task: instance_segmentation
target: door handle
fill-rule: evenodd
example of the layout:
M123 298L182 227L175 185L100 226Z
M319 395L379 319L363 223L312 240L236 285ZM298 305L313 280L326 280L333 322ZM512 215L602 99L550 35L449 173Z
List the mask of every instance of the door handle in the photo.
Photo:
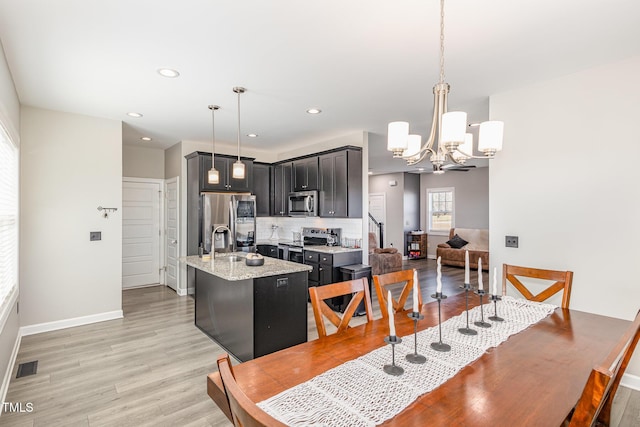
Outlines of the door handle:
M175 240L171 240L171 244L177 244L177 240L173 239Z

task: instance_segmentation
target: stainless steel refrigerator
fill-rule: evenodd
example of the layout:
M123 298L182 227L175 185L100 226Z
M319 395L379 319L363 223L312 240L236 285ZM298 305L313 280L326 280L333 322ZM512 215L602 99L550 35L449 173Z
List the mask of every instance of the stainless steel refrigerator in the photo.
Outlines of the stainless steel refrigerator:
M256 244L255 238L256 232L256 200L255 196L248 194L208 193L202 193L201 198L202 216L202 241L204 253L212 253L212 239L213 241L213 250L218 251L230 250L235 251L254 252Z

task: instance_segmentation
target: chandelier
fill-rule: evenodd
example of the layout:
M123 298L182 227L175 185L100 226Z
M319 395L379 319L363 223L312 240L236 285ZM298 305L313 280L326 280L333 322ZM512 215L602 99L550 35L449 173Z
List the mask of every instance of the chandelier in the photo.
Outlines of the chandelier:
M434 97L432 127L427 141L423 144L420 135L409 134L409 123L400 121L388 123L388 140L387 149L393 152L393 157L405 159L408 165L413 165L422 161L429 155L429 159L433 166L434 173L440 174L444 172L442 167L448 160L458 165L464 165L468 159L493 158L497 152L502 149L503 129L504 125L502 121L487 121L480 124L478 146L478 151L483 152L482 156L473 156L473 135L466 132L467 126L467 116L466 112L456 111L448 112L448 94L451 86L444 81L444 0L440 0L440 75L439 82L433 88Z

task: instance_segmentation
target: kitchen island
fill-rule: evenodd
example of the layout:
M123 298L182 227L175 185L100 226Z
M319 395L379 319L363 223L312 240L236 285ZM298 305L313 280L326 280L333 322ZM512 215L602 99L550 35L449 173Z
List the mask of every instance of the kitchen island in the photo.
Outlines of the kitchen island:
M308 273L312 268L306 265L265 257L263 266L249 266L245 264L244 253L230 255L222 254L217 255L214 261L209 260L203 261L199 256L189 256L181 259L187 264L190 274L195 274L195 325L241 362L307 341L307 311Z

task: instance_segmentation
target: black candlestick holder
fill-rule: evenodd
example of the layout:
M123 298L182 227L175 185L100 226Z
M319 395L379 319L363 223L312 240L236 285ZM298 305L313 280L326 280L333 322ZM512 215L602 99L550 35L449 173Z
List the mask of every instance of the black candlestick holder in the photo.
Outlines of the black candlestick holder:
M501 296L497 295L491 295L490 298L494 303L494 315L489 317L488 319L494 321L500 322L504 321L504 319L498 316L497 313L497 301L499 301L502 299Z
M441 317L441 301L448 297L441 292L437 292L430 296L438 301L438 309L439 331L439 342L435 342L431 343L431 348L437 351L443 352L447 352L451 350L450 345L442 342Z
M402 375L404 372L403 368L395 364L395 345L399 344L403 341L400 337L394 336L388 336L383 340L388 344L392 345L392 365L384 365L383 369L385 373L396 376Z
M478 321L474 322L475 325L479 327L486 328L490 328L491 324L487 322L484 321L483 306L483 297L486 293L484 290L480 289L475 292L480 298L481 320L482 321Z
M414 353L407 354L405 358L411 363L418 364L424 364L426 361L426 357L417 353L417 322L425 317L418 312L412 312L407 315L414 321Z
M463 288L465 291L465 301L466 323L466 327L457 329L461 334L468 335L477 335L477 331L476 330L469 327L469 317L468 300L468 296L469 292L471 289L471 287L469 283L464 283Z

